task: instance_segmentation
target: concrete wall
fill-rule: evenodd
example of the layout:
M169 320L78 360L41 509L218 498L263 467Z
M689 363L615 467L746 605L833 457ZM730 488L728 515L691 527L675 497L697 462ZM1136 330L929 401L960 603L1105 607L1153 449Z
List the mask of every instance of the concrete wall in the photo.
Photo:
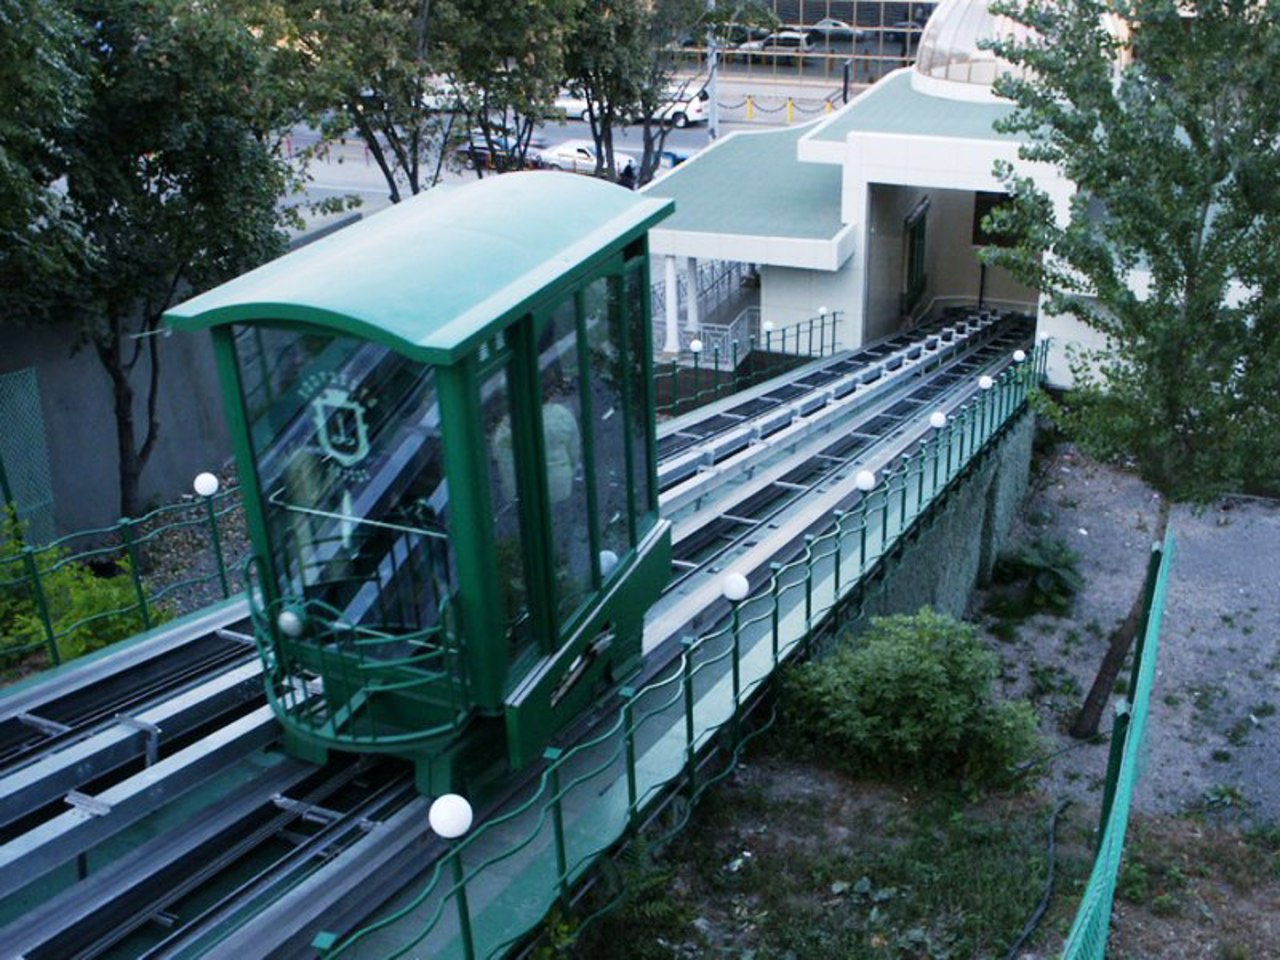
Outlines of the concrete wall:
M118 458L112 391L106 374L91 347L75 350L77 331L71 324L33 329L7 329L0 333L0 373L32 367L37 369L51 472L57 529L60 534L108 525L119 518ZM141 478L142 503L166 501L188 491L195 473L221 468L230 458L230 445L208 334L161 336L159 343L160 371L159 440ZM145 386L149 374L145 352L132 376L139 389L135 409L139 431L145 425Z
M808 320L817 316L819 307L845 312L838 333L838 348L852 348L861 345L861 330L850 321L847 306L856 295L855 277L847 268L835 272L767 266L761 266L761 320L772 322L776 328Z
M973 588L987 580L1028 489L1034 427L1034 417L1028 413L1011 425L997 449L987 455L895 560L890 560L883 580L865 590L862 616L851 623L855 632L872 616L914 612L924 605L960 618L965 614Z

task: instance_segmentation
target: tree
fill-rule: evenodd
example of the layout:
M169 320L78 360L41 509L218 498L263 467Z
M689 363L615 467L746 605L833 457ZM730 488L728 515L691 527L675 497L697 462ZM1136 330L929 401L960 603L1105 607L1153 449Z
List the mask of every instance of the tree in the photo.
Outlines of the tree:
M596 147L596 174L618 179L613 140L614 127L624 125L631 114L638 110L640 80L651 54L648 23L653 14L653 7L638 0L604 0L582 8L575 22L566 65L571 83L580 91L587 104L587 118Z
M1065 221L1056 221L1049 198L1030 178L1003 171L1016 201L1005 209L1003 227L1015 227L1023 243L993 256L1048 294L1050 311L1071 314L1106 337L1106 349L1076 352L1076 385L1064 411L1082 442L1105 456L1131 458L1146 480L1173 498L1201 498L1241 487L1277 489L1280 442L1268 427L1280 418L1280 311L1274 296L1280 277L1280 259L1274 256L1280 223L1280 91L1272 81L1280 62L1280 8L1244 0L1209 3L1133 0L1119 7L1133 29L1129 39L1112 34L1106 16L1112 7L1097 0L1034 1L999 8L1038 31L1044 42L997 44L1000 55L1035 72L1025 77L1003 77L997 88L1018 107L1004 128L1025 137L1024 158L1054 165L1078 188Z
M483 0L452 0L440 6L439 35L454 79L462 92L462 106L470 124L487 143L488 152L499 172L523 169L526 165L535 127L546 117L567 75L566 54L573 24L582 9L591 5L592 0L507 0L501 4ZM483 176L483 165L474 164L477 176Z
M1077 189L1068 209L1060 212L1032 177L1000 169L1013 197L989 226L1021 238L1017 246L988 255L1046 294L1050 312L1071 315L1105 336L1106 349L1073 352L1075 387L1054 409L1085 448L1104 457L1128 459L1163 495L1157 537L1167 517L1167 498L1203 498L1238 488L1276 491L1280 471L1280 259L1275 256L1280 227L1280 90L1273 81L1280 64L1280 8L1245 0L1211 3L1177 0L1131 0L1114 5L1093 0L1032 0L999 4L992 8L1034 29L1033 40L996 42L997 53L1026 72L1001 77L996 89L1017 105L1003 129L1023 136L1022 158L1055 166ZM1072 733L1091 736L1140 620L1141 599L1117 633Z
M49 302L42 292L63 281L87 253L60 180L66 173L66 157L61 145L64 133L73 125L82 109L85 87L78 23L63 6L35 0L0 0L0 287L5 293L0 322L30 322L42 315Z
M413 196L437 184L443 169L446 144L453 132L455 93L444 78L452 65L431 38L443 1L433 5L430 0L289 0L288 9L293 18L297 47L306 62L305 98L324 145L355 131L384 176L392 203L401 201L404 191Z
M201 290L238 274L279 253L285 244L277 204L288 180L288 165L274 152L270 122L279 115L280 89L271 62L276 50L270 30L252 28L248 6L202 0L82 0L71 7L81 26L88 84L82 112L68 128L43 127L64 158L66 204L89 255L48 295L53 311L77 322L84 344L96 354L111 384L116 427L122 516L138 513L140 476L160 436L157 405L162 353L158 330L162 313L181 294Z
M588 118L597 149L597 174L617 178L613 138L614 127L633 118L641 125L642 149L638 183L648 183L657 172L670 126L663 119L674 105L700 93L706 81L704 77L679 74L677 55L680 39L722 28L732 18L759 22L768 15L753 7L723 7L710 10L705 0L616 0L588 4L579 14L571 40L568 63L571 81L580 89L588 103Z

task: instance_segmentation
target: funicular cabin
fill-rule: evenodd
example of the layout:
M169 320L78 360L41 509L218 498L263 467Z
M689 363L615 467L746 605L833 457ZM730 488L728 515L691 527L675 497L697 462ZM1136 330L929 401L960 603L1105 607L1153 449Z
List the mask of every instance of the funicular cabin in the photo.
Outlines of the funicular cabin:
M422 195L253 271L169 311L175 329L212 331L253 545L248 575L268 694L292 753L321 762L331 750L391 753L414 761L420 790L434 795L537 760L556 730L640 663L643 615L670 575L670 531L657 509L646 233L672 206L593 179L528 172L492 178L446 193Z

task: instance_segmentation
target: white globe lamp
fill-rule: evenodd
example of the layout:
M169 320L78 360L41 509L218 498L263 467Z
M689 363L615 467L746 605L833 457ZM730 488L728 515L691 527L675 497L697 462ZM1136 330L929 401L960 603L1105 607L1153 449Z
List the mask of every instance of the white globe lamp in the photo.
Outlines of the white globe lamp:
M745 576L738 572L734 571L726 574L722 582L722 593L725 598L735 604L745 599L749 592L749 582Z
M195 477L193 483L193 489L198 496L205 497L210 497L217 493L220 485L217 476L210 472L202 472Z
M469 802L463 797L457 794L444 794L434 800L428 811L428 818L431 829L442 838L450 840L463 836L470 828L473 821L473 811Z
M281 633L288 637L296 639L304 633L304 623L302 617L294 610L285 609L279 614L276 622Z

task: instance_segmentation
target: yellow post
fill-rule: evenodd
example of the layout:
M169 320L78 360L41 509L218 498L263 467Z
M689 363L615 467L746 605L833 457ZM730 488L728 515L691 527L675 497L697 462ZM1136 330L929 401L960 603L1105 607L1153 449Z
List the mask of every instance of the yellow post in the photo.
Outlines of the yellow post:
M788 96L786 104L786 121L787 125L793 124L794 116L794 100Z
M830 100L826 100L825 103L824 112L828 114L833 113L833 105Z
M746 120L749 122L753 120L754 116L754 105L752 97L749 93L746 97Z

